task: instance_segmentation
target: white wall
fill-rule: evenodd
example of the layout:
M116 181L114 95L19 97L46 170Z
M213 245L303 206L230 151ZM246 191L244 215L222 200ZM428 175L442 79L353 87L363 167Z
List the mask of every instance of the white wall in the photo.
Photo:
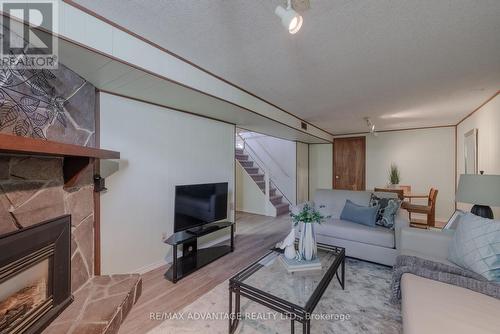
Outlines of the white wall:
M332 144L309 144L309 185L310 199L312 200L316 189L331 189L332 185L333 165L332 166L333 156L332 158L333 151Z
M101 146L121 152L120 170L106 179L108 191L101 195L101 228L102 270L103 274L143 271L165 263L166 257L171 253L171 247L162 242L162 234L170 235L173 231L174 207L174 185L219 182L229 182L229 218L234 219L233 203L234 181L234 126L107 94L101 94L100 106L101 134Z
M297 161L296 163L297 167L296 169L297 179L296 183L297 187L297 197L296 199L297 203L302 203L309 200L309 145L301 142L296 143L297 150L296 157Z
M297 165L296 161L296 144L295 142L255 133L246 132L241 135L245 138L247 144L251 149L250 153L255 152L258 158L261 159L265 167L269 169L272 176L272 180L288 199L294 204L296 203L296 169Z
M447 220L454 210L454 200L455 136L453 127L440 128L398 131L379 133L377 137L373 136L367 136L366 143L366 189L372 189L379 186L385 186L388 182L388 170L392 162L397 164L401 172L401 184L411 185L414 193L427 194L431 186L439 190L436 212L436 219L441 220ZM332 145L319 145L310 145L310 183L311 195L316 188L332 188Z
M484 170L486 174L493 174L500 175L500 94L457 126L457 182L460 175L464 173L464 134L474 128L478 128L478 171ZM458 207L462 209L469 210L471 205L459 203ZM492 208L494 212L495 218L500 217L500 208Z
M430 188L433 187L439 190L436 209L436 219L447 221L454 211L454 197L455 193L454 180L455 157L454 153L455 143L455 132L453 127L413 130L379 133L377 137L367 135L366 148L366 189L387 185L388 181L388 173L391 163L396 163L400 170L401 176L400 184L411 185L413 193L428 194Z
M236 163L236 178L235 182L236 188L236 210L239 211L262 215L276 217L276 209L266 197L264 193L239 163Z

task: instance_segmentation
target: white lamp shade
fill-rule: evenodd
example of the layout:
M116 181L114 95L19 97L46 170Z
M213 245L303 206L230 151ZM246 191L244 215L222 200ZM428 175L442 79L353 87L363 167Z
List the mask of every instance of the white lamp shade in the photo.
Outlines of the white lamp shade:
M458 202L495 207L500 206L500 175L488 175L466 174L462 174L460 177L459 183L456 195L456 201Z

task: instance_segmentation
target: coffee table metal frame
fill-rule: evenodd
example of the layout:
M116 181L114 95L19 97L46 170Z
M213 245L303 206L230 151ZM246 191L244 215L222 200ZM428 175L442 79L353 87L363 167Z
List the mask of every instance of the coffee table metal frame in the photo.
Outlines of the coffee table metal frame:
M229 334L233 334L236 330L241 316L241 306L240 299L242 296L263 305L284 315L291 320L291 333L295 334L295 321L302 323L303 333L309 334L311 328L310 317L320 299L334 276L336 276L343 290L345 286L345 248L318 243L318 249L329 251L336 253L336 257L324 275L304 307L292 303L244 283L245 279L263 267L259 262L266 257L275 251L270 251L258 260L247 267L231 278L229 282ZM233 294L235 295L234 300L234 311L233 308ZM341 271L340 277L338 272L339 268Z

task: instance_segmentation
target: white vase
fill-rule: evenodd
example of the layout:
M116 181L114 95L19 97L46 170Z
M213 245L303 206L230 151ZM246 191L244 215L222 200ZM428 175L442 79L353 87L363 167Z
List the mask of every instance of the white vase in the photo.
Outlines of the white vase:
M299 243L299 254L302 259L308 261L316 259L317 255L317 247L315 234L314 229L314 223L301 223L301 227Z

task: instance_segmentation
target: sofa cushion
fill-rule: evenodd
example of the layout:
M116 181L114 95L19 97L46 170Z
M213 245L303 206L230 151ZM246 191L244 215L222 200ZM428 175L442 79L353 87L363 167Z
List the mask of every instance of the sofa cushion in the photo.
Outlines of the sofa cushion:
M340 217L342 220L346 220L357 223L372 227L374 227L376 222L378 211L378 206L375 207L359 205L353 202L348 199L345 204Z
M323 223L315 226L317 234L320 234L336 238L359 242L389 248L394 248L395 244L394 235L394 231L380 226L370 227L349 221L334 218L330 218Z
M440 334L444 333L463 334L485 334L498 333L500 326L500 300L459 287L409 274L404 274L401 281L402 301L403 333L408 334Z
M314 196L314 201L315 205L323 216L330 216L339 219L347 199L351 200L351 201L360 205L368 206L372 192L366 191L336 190L338 189L316 189ZM397 194L393 193L384 193L374 192L378 196L389 198L397 198Z
M459 266L473 271L492 281L500 282L500 221L483 218L466 212L461 218L453 238L449 247L449 254L448 259Z

